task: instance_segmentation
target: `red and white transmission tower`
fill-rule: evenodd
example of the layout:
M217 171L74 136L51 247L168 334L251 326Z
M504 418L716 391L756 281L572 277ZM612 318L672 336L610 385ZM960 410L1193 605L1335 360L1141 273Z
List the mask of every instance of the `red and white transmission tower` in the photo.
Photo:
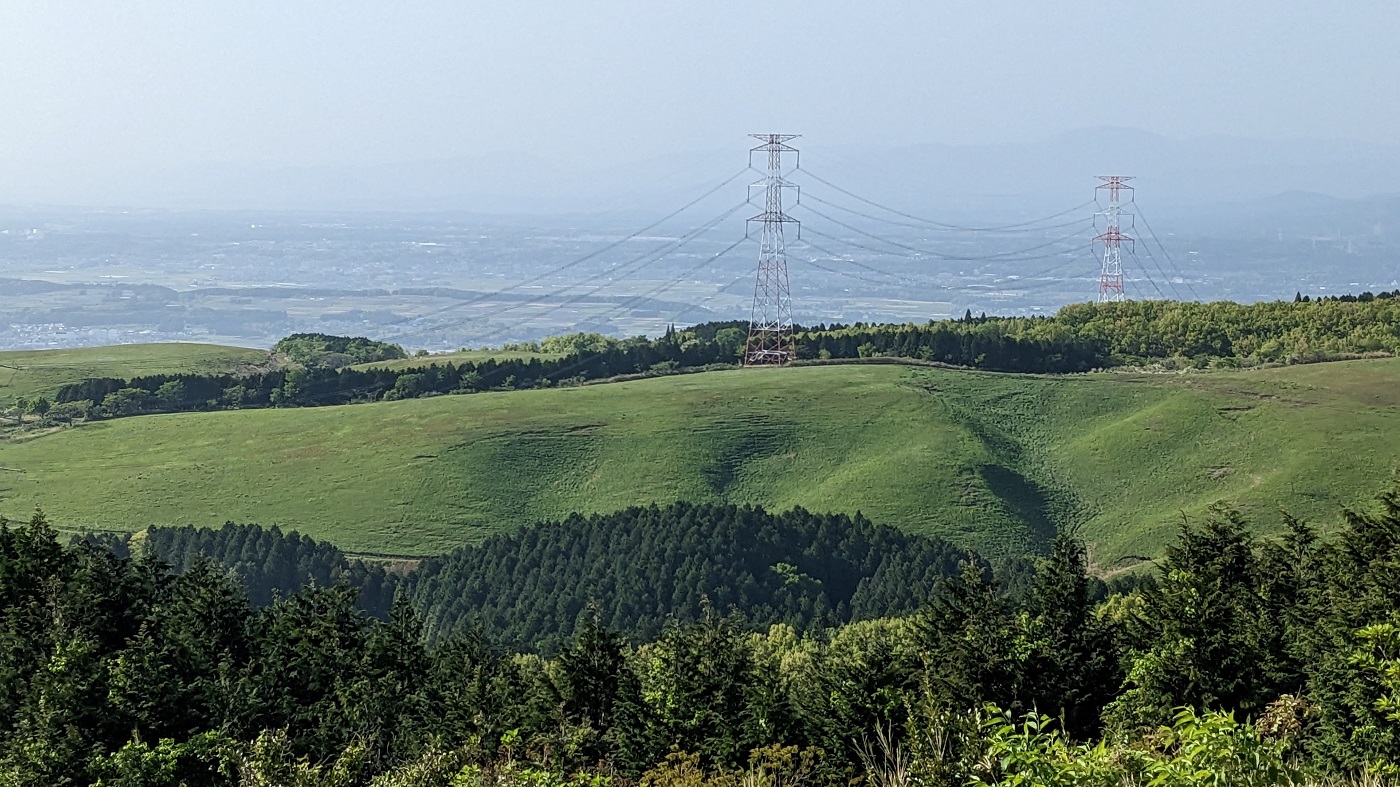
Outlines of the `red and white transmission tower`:
M1122 212L1119 193L1124 190L1132 191L1133 187L1126 185L1126 181L1134 178L1127 176L1097 176L1103 183L1096 187L1096 191L1106 189L1110 197L1105 211L1098 214L1106 217L1107 228L1092 240L1103 243L1099 289L1097 299L1099 303L1122 301L1124 297L1124 278L1121 256L1121 247L1124 241L1132 244L1133 238L1123 234L1120 227Z
M781 157L783 152L798 153L797 149L785 144L799 135L771 134L751 134L764 143L750 150L750 166L755 152L767 152L768 166L766 177L749 188L763 187L765 191L765 207L762 213L749 219L748 222L761 222L760 249L750 327L743 362L745 366L784 365L792 358L791 336L792 320L788 274L785 253L784 224L799 222L783 212L782 190L797 187L783 178Z

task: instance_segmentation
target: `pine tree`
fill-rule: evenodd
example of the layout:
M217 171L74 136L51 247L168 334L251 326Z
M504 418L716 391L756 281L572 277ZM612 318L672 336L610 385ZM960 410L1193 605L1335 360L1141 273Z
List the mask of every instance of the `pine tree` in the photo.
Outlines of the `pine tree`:
M1184 524L1177 544L1168 547L1159 588L1145 592L1146 614L1131 639L1148 644L1130 669L1125 690L1108 711L1114 725L1128 729L1165 723L1179 706L1258 712L1277 695L1268 677L1277 670L1270 661L1269 633L1281 623L1264 617L1254 540L1238 512L1216 506L1199 528Z
M960 573L941 581L928 605L915 620L917 640L933 697L951 709L971 711L990 701L1004 708L1020 707L1019 678L1023 670L1016 648L1012 609L994 582L986 565L965 560Z
M1094 616L1084 543L1071 535L1062 533L1055 538L1050 555L1039 567L1027 602L1027 637L1031 646L1025 675L1027 701L1039 711L1062 719L1067 733L1082 740L1099 731L1101 710L1113 697L1122 680L1114 630Z

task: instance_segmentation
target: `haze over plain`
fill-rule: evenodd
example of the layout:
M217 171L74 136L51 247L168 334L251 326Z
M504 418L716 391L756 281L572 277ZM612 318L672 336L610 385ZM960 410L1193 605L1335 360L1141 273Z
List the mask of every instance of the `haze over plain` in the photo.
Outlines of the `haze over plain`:
M1136 175L1133 235L1143 238L1127 275L1132 296L1252 300L1400 288L1400 110L1380 97L1399 71L1392 47L1400 12L1383 2L1354 3L1344 15L1321 3L949 3L591 4L416 2L391 6L313 1L291 5L256 2L19 5L0 18L0 86L10 111L0 113L0 273L14 298L0 305L0 349L45 348L178 340L266 347L289 333L307 331L376 336L436 350L533 339L578 330L620 335L657 334L669 324L749 317L754 248L728 245L746 237L745 165L752 131L801 133L804 243L792 243L794 314L799 321L918 321L972 313L1041 314L1094 295L1099 265L1093 256L1095 174ZM1011 233L947 232L872 208L853 194L960 226L1018 225ZM703 193L710 195L670 221L653 222Z
M609 1L583 4L418 2L394 5L312 1L289 5L269 2L16 4L0 23L0 81L9 111L0 114L0 203L215 208L460 210L539 213L606 208L646 210L663 197L729 173L749 131L801 132L811 161L850 160L868 181L893 182L883 194L939 208L1009 196L1047 201L1083 194L1086 178L1100 170L1130 171L1156 187L1160 205L1218 204L1299 190L1352 199L1393 191L1400 174L1400 109L1385 96L1400 72L1392 45L1400 33L1400 9L1390 2L1351 2L1345 14L1322 2L975 3L817 2L666 4Z

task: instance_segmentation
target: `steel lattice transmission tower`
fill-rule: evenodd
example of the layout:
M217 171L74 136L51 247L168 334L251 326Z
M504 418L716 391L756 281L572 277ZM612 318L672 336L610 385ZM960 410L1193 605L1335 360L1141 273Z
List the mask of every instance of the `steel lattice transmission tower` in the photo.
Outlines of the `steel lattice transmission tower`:
M799 135L773 134L752 134L764 143L750 150L750 167L755 153L767 153L767 176L749 188L764 188L765 200L763 212L747 221L761 223L760 248L750 326L743 362L745 366L784 365L792 358L792 319L788 273L785 252L784 224L801 225L783 211L783 190L797 187L782 176L782 153L798 155L797 149L787 144Z
M1121 256L1121 246L1125 241L1131 244L1134 239L1121 231L1121 218L1124 214L1120 200L1120 191L1132 191L1133 187L1126 185L1126 181L1134 178L1126 176L1097 176L1102 182L1095 190L1107 190L1109 197L1107 209L1097 214L1106 217L1106 230L1094 238L1094 242L1103 244L1099 287L1097 300L1100 303L1124 300L1124 278Z

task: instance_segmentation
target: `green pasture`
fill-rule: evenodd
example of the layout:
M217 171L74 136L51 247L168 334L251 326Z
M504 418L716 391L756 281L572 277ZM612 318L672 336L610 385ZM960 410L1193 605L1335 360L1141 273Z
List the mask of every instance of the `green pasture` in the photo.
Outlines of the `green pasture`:
M194 343L150 343L75 349L0 352L0 402L7 406L17 397L53 396L62 385L94 377L128 378L147 375L182 373L221 373L266 363L270 354L263 350Z
M1340 506L1363 504L1386 486L1400 460L1400 360L1387 359L1250 371L1149 375L1023 376L889 365L846 365L723 371L572 388L451 396L350 406L147 416L92 423L0 446L0 514L20 518L40 505L60 527L138 530L152 524L216 525L229 520L291 527L356 552L426 556L534 520L673 500L721 501L848 512L1002 555L1039 550L1058 526L1080 528L1103 572L1132 564L1131 555L1158 556L1184 517L1198 518L1216 500L1244 508L1267 530L1281 526L1280 507L1325 526L1336 522Z

